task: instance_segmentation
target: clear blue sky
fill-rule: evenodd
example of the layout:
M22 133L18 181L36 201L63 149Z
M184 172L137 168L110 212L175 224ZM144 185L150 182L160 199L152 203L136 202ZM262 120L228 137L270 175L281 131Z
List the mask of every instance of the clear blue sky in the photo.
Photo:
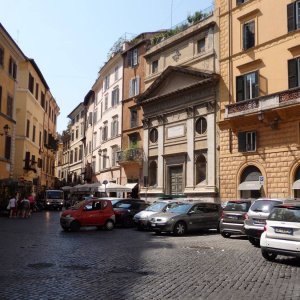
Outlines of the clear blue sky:
M95 0L0 0L0 21L26 55L35 60L46 80L54 97L59 105L61 114L58 118L58 133L67 128L68 120L67 115L81 102L96 80L99 68L105 63L109 49L119 37L125 34L134 34L168 28L185 20L188 15L212 5L213 0Z

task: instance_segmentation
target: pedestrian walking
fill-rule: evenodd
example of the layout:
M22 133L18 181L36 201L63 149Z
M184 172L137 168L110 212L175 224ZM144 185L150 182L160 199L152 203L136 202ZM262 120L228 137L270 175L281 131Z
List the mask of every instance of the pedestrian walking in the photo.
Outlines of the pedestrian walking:
M17 193L15 193L15 194L9 201L8 207L10 211L9 214L9 218L16 217L17 211Z
M21 217L24 218L28 218L30 215L30 202L26 196L22 199L21 204Z

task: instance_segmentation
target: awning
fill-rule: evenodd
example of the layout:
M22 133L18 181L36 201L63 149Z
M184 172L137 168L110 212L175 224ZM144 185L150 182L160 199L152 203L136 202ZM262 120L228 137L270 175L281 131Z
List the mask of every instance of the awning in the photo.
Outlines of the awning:
M296 180L293 184L292 189L300 189L300 179Z
M239 185L238 190L259 190L261 189L261 185L259 181L245 181L243 182Z
M130 190L134 189L137 185L137 183L128 183L124 186L126 187L132 189Z
M106 191L109 192L131 192L131 188L129 188L125 186L120 185L115 183L109 182L106 186Z

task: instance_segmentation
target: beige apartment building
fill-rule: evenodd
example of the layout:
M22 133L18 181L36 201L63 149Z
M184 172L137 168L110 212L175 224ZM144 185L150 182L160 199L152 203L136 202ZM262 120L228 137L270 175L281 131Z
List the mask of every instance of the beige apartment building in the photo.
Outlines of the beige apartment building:
M145 78L145 92L136 100L144 111L143 123L144 127L143 138L144 161L143 170L144 184L140 194L149 200L165 195L188 197L197 200L216 201L218 194L218 144L216 122L217 87L219 78L218 74L218 12L211 7L203 12L200 20L193 20L188 24L181 25L164 34L159 34L153 41L152 47L146 52L145 57L147 62Z
M16 120L16 91L19 79L19 75L18 68L19 62L23 61L27 58L0 22L0 180L7 180L12 179L14 170L15 162L14 160L15 156L15 142Z
M241 198L255 198L263 196L272 197L299 197L300 187L300 76L300 32L299 13L300 1L288 0L273 1L265 0L217 0L216 5L220 11L220 71L222 79L220 83L220 112L219 116L220 136L220 195L222 200Z

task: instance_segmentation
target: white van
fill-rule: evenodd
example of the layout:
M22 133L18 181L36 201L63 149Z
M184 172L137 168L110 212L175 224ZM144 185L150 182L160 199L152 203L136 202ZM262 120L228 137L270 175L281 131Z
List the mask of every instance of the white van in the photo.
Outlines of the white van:
M61 211L64 204L64 194L62 190L46 190L45 195L45 206L47 209L51 208L56 209L60 209Z

